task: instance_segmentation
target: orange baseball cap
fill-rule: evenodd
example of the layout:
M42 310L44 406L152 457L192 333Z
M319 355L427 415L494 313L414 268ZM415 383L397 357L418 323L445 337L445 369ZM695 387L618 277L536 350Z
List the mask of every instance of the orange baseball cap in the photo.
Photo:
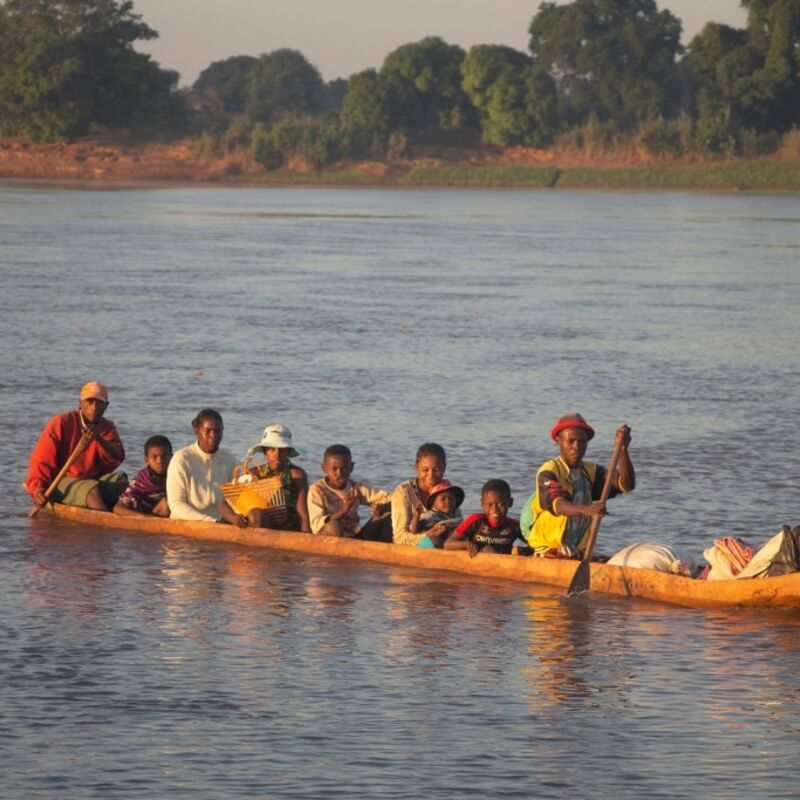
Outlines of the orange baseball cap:
M96 381L88 382L81 388L80 395L80 400L87 399L96 399L108 403L109 400L107 388L101 383Z

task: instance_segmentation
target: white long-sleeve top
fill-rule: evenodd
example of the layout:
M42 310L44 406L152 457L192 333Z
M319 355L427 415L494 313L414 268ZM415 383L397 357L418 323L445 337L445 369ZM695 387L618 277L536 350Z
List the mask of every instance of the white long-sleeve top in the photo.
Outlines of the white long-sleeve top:
M166 484L167 496L171 517L176 519L206 521L216 522L221 518L216 506L224 497L219 484L231 481L233 470L238 462L231 453L221 448L212 454L205 453L196 442L176 451L173 455L168 467Z

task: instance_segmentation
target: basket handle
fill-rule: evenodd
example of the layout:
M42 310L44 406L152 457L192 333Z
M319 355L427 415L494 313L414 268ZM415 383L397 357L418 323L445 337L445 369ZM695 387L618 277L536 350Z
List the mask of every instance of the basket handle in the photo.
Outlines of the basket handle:
M248 465L252 463L257 468L259 467L258 462L250 455L246 455L241 464L234 467L231 483L237 483L240 476L250 471Z

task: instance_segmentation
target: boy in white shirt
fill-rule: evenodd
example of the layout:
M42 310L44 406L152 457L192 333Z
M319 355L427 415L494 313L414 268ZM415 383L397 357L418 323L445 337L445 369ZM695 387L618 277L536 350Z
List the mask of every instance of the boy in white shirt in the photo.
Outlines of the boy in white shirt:
M308 494L308 506L312 533L352 538L364 538L358 535L359 521L358 509L360 505L370 505L376 511L375 506L391 502L391 495L384 491L372 488L362 483L355 483L350 477L354 465L350 450L346 446L337 444L326 448L321 466L324 477L310 486Z

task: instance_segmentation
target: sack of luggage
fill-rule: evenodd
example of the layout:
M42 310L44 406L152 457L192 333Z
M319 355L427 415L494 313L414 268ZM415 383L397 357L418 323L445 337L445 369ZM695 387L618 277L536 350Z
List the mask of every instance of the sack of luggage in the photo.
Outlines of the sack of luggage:
M628 567L649 569L689 577L693 577L697 574L698 566L695 559L689 552L679 548L652 542L635 542L612 556L607 563L612 565Z

